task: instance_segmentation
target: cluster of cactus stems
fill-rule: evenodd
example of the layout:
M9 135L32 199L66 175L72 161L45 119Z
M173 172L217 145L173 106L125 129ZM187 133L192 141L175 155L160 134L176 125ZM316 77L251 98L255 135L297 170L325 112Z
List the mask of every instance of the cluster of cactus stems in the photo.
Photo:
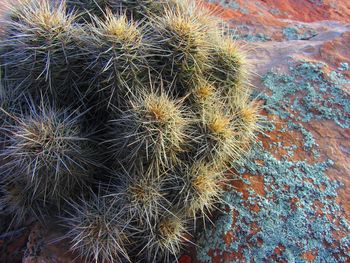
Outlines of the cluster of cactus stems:
M249 99L248 72L243 51L222 30L217 19L199 3L188 0L153 1L149 0L71 0L66 2L50 0L23 0L8 9L1 34L0 50L1 70L1 190L0 203L2 213L13 215L13 224L20 225L31 219L47 222L47 218L56 218L66 231L63 237L70 240L72 250L76 251L89 262L168 262L179 255L184 244L191 242L191 234L198 218L209 218L211 211L222 201L220 197L227 179L224 172L247 152L259 127L258 106Z

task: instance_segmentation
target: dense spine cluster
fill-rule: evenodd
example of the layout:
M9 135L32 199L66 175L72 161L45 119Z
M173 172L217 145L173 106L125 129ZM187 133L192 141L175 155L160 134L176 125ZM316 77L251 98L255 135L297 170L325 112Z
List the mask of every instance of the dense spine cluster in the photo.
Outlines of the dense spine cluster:
M26 0L10 9L0 43L1 77L1 123L2 145L1 190L0 203L2 212L14 215L14 224L22 224L30 218L44 222L46 218L58 218L67 232L62 236L71 240L71 248L88 261L103 262L169 262L180 253L183 245L191 241L190 234L199 218L207 219L218 202L227 180L224 173L247 152L259 128L258 106L250 100L248 75L244 53L235 42L224 36L217 20L200 4L187 0L144 1L140 0L126 1L119 0L85 1Z

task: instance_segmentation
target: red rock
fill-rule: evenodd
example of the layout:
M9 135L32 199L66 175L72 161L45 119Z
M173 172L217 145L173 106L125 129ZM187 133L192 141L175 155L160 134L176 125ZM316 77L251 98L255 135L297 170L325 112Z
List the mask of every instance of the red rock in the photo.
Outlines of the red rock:
M191 263L192 261L191 262L191 257L187 255L182 255L179 259L179 263Z
M226 9L216 4L204 4L210 9L214 11L232 26L244 24L249 26L252 32L261 32L271 37L272 41L252 43L248 46L249 56L253 65L253 71L260 75L253 78L252 82L258 89L262 89L260 76L277 66L282 73L288 69L288 61L304 59L310 61L327 63L328 72L338 67L341 62L346 62L350 64L350 27L344 23L350 23L350 1L344 0L324 0L318 4L305 0L236 0L239 5L247 10L247 15L240 10ZM330 121L312 121L306 125L319 145L322 160L330 158L335 162L334 166L327 171L327 175L332 179L338 180L345 185L339 189L337 201L344 209L344 217L350 220L350 164L349 160L350 144L350 129L341 129ZM292 130L284 133L276 132L268 133L269 138L260 138L266 148L273 142L282 140L287 144L296 144L299 148L290 159L291 161L306 160L312 164L315 160L308 152L301 150L301 143L302 133ZM71 262L75 255L68 253L67 244L62 243L47 245L36 258L30 257L23 258L23 262L41 262L51 256L61 263ZM288 42L282 32L283 28L301 24L317 31L318 35L309 41L295 40ZM254 177L245 173L243 177L251 182L249 187L240 180L233 181L232 185L243 194L243 198L248 199L248 188L253 189L258 195L265 196L263 177ZM221 252L217 249L214 243L209 255L213 262L244 262L242 253ZM7 252L22 250L28 239L28 232L9 246ZM195 256L195 250L180 257L179 262L184 263L198 262ZM222 242L228 246L235 238L234 231L230 231L222 236ZM309 262L314 262L318 251L308 251L303 254L303 258ZM286 154L286 150L280 147L272 147L277 160ZM275 116L269 116L275 123L278 130L286 122ZM36 245L32 242L36 232L34 227L29 237L28 245L29 250ZM297 209L300 200L296 198L291 201L291 209ZM274 259L286 249L283 247L276 247ZM235 226L237 213L233 212L232 230ZM334 234L338 240L345 235L342 231ZM258 205L254 205L249 208L256 212L260 209ZM316 202L315 204L320 214L322 205ZM342 72L350 78L350 70ZM0 239L0 246L4 247L5 241ZM262 239L256 244L249 244L258 246L262 243ZM324 20L336 20L336 23ZM260 230L256 226L253 232Z

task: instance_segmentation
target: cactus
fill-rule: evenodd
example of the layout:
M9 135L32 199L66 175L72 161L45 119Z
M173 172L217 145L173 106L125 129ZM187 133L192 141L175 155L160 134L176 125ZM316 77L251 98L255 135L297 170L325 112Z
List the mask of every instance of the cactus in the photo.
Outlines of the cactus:
M183 0L162 0L158 1L148 0L80 0L76 1L72 0L67 1L69 11L70 10L78 10L82 19L78 21L83 23L87 20L90 20L89 13L95 16L102 17L106 14L106 10L108 9L115 13L119 14L124 13L130 18L140 20L147 19L151 16L158 16L163 14L166 9L173 9L182 8L183 11L187 8L191 1Z
M184 188L182 191L183 195L180 200L184 203L178 205L181 206L182 204L185 208L185 214L189 217L196 218L196 215L200 214L203 216L207 216L206 213L211 210L215 203L219 202L222 191L222 184L225 180L222 173L209 165L200 163L196 163L189 167L185 167L182 172L184 179Z
M25 182L19 180L17 181L7 182L1 185L1 189L0 208L2 213L12 215L12 219L11 223L9 227L16 226L20 226L26 222L24 221L33 219L38 220L42 222L44 221L44 215L48 215L48 210L50 206L43 198L43 193L40 188L39 191L34 191L35 189L29 184Z
M179 154L184 151L183 147L185 141L189 139L186 133L187 126L189 119L185 114L180 101L176 101L172 99L164 93L157 94L151 91L149 94L144 93L138 95L135 99L130 101L130 108L112 121L113 125L111 134L112 150L118 156L123 156L120 160L126 159L131 167L136 162L150 163L150 168L154 171L160 171L161 167L168 166L179 161ZM116 127L122 127L122 130L115 133Z
M107 102L107 105L121 106L123 98L131 92L130 87L136 85L140 82L141 74L144 73L146 64L144 51L145 47L143 44L143 29L136 22L128 20L126 16L122 15L118 17L114 16L111 12L107 12L106 16L102 19L93 16L93 26L89 25L89 30L81 41L83 46L82 52L86 54L87 60L84 64L83 71L89 71L91 78L88 93L92 93L94 98L98 92L100 96L96 103L99 104Z
M125 247L127 245L129 236L128 232L131 228L128 222L123 221L123 214L125 210L114 202L109 198L105 198L97 194L92 194L89 199L82 199L78 202L69 202L70 209L63 223L71 229L66 235L66 237L71 239L72 248L79 251L79 254L83 257L92 259L96 262L114 262L123 258L129 258Z
M4 171L3 176L14 182L19 180L31 185L30 189L34 192L39 188L43 199L52 199L60 202L60 196L64 196L71 191L78 185L82 187L88 181L90 181L90 167L93 166L92 149L88 138L83 135L82 130L82 126L80 122L83 117L84 113L76 113L77 110L70 112L68 110L61 112L57 111L54 107L46 105L33 105L33 102L28 102L27 106L22 106L17 112L11 113L4 111L8 117L8 121L4 123L2 128L5 137L4 142L5 146L1 153L4 163L2 167Z
M98 17L100 17L104 15L107 9L112 7L112 1L108 0L67 0L67 7L69 10L76 11L79 13L78 22L84 23L85 22L90 18L89 14L92 14Z
M237 93L242 96L242 92L243 94L246 87L244 84L247 80L247 67L245 61L245 53L241 51L237 44L233 42L229 39L216 39L215 43L211 50L210 55L210 66L207 73L210 77L211 81L215 83L217 87L222 94L222 96L235 97Z
M173 255L177 255L181 250L181 248L186 240L188 241L186 236L188 235L186 223L184 219L181 215L172 213L173 214L169 214L162 217L155 223L154 227L146 232L143 237L145 240L146 244L143 250L148 250L144 252L147 262L171 262Z
M1 56L3 71L6 75L6 80L17 83L14 87L18 96L28 93L35 97L39 96L43 94L47 96L55 96L55 99L59 99L65 101L70 101L71 97L77 94L77 90L74 87L79 76L76 70L81 71L81 69L76 67L79 59L76 53L76 43L73 37L78 34L79 29L73 26L75 15L72 13L67 14L65 11L65 4L56 4L45 1L23 1L20 7L12 8L12 19L6 22L5 31L0 46L2 50Z
M229 184L225 172L247 153L260 128L259 105L250 99L249 74L245 52L222 31L216 18L201 5L189 0L145 1L98 1L82 0L65 3L46 0L26 0L19 6L12 9L1 40L0 56L2 73L0 102L3 119L1 126L3 146L1 157L4 164L1 168L3 196L0 201L3 213L13 214L18 225L33 217L42 221L48 217L59 217L68 234L63 236L71 241L71 248L88 261L103 262L127 261L154 262L169 262L178 256L185 244L189 243L198 218L202 218L204 223L222 200L223 186Z
M204 73L204 71L207 66L207 59L209 55L210 43L208 38L211 38L211 33L210 24L203 23L199 16L200 14L195 13L190 15L182 12L178 9L174 10L166 10L164 15L154 18L154 36L153 45L159 48L156 53L156 59L153 67L162 74L163 79L173 84L172 93L177 96L183 96L187 94L195 84L197 77Z
M166 185L166 181L155 178L150 178L144 175L143 171L139 171L134 175L123 175L123 177L119 175L118 177L127 178L119 182L111 184L112 189L110 192L110 196L116 199L119 199L123 202L128 218L132 221L136 219L140 221L140 224L147 224L151 226L153 221L159 217L162 213L170 204L164 195Z

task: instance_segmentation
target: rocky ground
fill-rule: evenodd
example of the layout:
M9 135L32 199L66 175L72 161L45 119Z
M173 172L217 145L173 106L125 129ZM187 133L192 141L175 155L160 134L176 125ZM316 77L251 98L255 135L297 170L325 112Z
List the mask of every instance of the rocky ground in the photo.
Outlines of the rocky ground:
M206 231L200 231L195 238L197 246L192 248L180 258L181 262L350 262L350 139L350 1L340 0L247 0L227 1L211 0L205 5L220 15L229 25L232 36L246 47L253 74L251 81L254 88L254 97L261 101L265 118L264 131L244 163L236 164L231 188L227 189L224 198L227 203L215 219L215 225L206 225ZM1 235L0 262L17 262L23 257L23 262L71 262L74 256L66 254L67 242L51 245L52 235L43 232L38 225L34 224L13 233Z
M311 1L291 0L281 1L265 0L263 1L209 1L208 7L220 13L222 18L229 23L233 37L244 44L248 52L253 74L252 81L255 92L254 96L264 102L264 115L272 122L266 124L265 132L260 137L261 141L253 149L245 164L237 164L236 172L241 179L233 181L233 188L224 195L227 203L223 208L224 212L218 217L215 226L207 227L207 231L199 235L196 257L192 257L192 262L350 262L350 166L348 161L350 152L350 67L350 1ZM184 256L186 262L191 258Z

